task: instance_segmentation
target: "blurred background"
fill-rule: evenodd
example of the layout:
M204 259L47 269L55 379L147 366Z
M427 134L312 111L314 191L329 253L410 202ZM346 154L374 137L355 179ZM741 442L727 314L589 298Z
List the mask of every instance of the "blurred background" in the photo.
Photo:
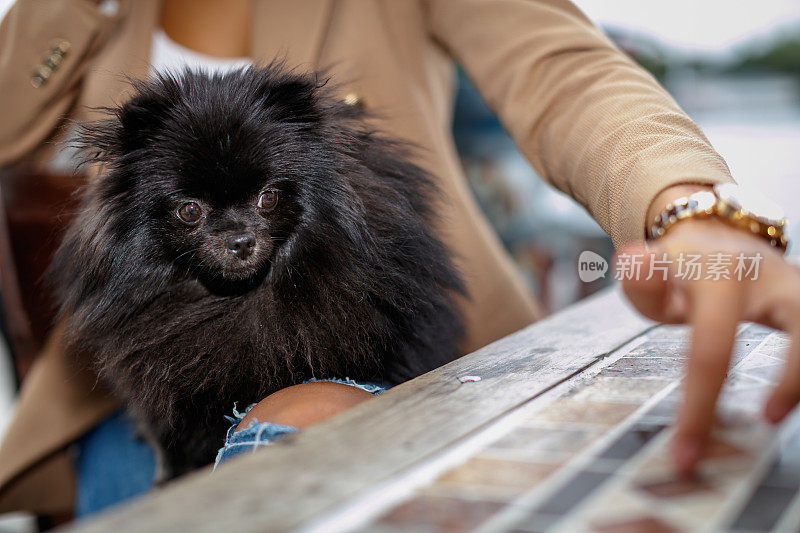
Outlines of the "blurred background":
M733 2L729 0L672 0L668 2L633 0L577 0L577 4L610 34L619 46L657 77L685 110L701 125L718 151L726 158L737 181L756 184L782 205L790 219L800 221L800 54L800 0L761 0L757 2ZM465 170L476 196L535 293L549 311L554 311L600 288L608 279L585 285L577 278L577 257L582 250L592 250L609 259L613 250L609 239L579 205L544 184L519 153L498 122L462 73L455 113L454 132ZM0 355L0 435L6 423L15 391L9 359ZM0 0L0 18L14 2ZM791 256L800 259L800 247L796 246Z

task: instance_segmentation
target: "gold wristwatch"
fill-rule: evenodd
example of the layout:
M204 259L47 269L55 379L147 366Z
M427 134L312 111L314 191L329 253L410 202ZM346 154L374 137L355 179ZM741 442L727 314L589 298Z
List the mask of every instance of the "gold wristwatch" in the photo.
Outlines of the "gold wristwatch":
M715 216L735 227L751 232L764 238L773 246L785 252L788 244L786 233L787 222L781 208L757 190L742 187L733 183L714 185L713 191L701 191L678 199L667 205L660 215L655 218L648 230L648 238L653 239L661 237L680 220L691 218L703 218Z

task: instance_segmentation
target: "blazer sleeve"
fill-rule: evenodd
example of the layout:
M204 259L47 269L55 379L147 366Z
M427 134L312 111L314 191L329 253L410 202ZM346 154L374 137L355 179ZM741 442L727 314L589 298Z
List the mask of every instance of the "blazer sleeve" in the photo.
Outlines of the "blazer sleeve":
M7 13L0 26L0 167L19 161L39 147L46 140L52 137L69 114L79 95L81 81L91 59L110 35L118 20L118 16L105 14L98 9L97 3L90 0L18 0ZM47 75L43 83L34 77L43 72ZM53 56L60 45L60 52Z
M527 159L544 179L582 203L617 245L644 238L646 211L656 195L670 185L682 183L710 184L732 180L726 164L697 126L648 72L641 68L616 47L578 8L566 0L428 0L428 25L435 39L460 63Z

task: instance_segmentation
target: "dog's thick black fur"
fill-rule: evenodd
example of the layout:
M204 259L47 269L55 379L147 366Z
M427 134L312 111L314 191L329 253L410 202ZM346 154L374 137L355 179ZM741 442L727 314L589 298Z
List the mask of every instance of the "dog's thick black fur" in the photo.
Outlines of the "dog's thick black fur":
M227 424L224 417L237 401L242 407L279 389L315 377L343 377L399 383L456 358L462 328L452 298L464 289L446 248L431 232L435 188L427 174L411 162L407 147L367 128L362 112L336 99L315 75L297 74L275 64L263 69L252 68L214 76L189 71L135 84L136 96L111 112L110 119L84 126L80 142L90 160L105 165L105 173L84 190L80 211L68 228L50 270L66 325L67 348L79 360L88 364L154 433L176 473L211 461L222 442Z

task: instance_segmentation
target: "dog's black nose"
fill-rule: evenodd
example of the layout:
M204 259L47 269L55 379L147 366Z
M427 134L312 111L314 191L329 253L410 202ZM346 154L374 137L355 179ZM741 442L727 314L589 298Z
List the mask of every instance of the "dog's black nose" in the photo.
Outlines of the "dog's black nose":
M251 232L245 232L231 235L226 238L225 243L227 250L243 260L248 258L251 254L256 243L255 235Z

